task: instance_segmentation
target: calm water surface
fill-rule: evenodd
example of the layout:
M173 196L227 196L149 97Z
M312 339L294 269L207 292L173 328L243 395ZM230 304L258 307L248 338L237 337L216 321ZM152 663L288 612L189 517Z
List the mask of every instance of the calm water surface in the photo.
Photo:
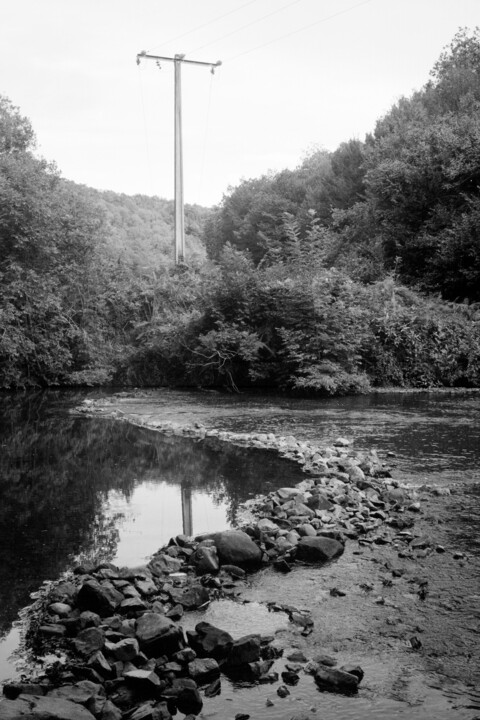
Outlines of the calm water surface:
M18 642L18 630L14 625L19 610L29 603L30 594L46 579L56 579L76 557L97 557L112 560L120 565L138 565L177 532L197 533L235 526L240 503L257 493L300 481L300 469L270 453L169 437L121 423L77 417L68 412L83 396L65 393L44 393L27 397L0 396L0 681L15 674L10 656ZM480 480L480 395L396 394L314 401L254 396L227 397L165 392L165 406L181 402L216 411L216 426L228 430L296 435L325 445L342 435L354 440L354 447L395 453L396 475L415 484L462 482L472 486Z

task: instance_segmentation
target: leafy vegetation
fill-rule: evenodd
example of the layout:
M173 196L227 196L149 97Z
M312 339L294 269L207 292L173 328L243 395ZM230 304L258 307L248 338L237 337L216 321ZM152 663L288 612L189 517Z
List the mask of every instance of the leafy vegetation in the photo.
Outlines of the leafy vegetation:
M436 63L427 84L409 98L400 99L365 139L343 142L333 154L320 149L306 157L298 168L243 181L212 212L196 206L186 209L188 266L172 267L171 250L172 202L98 191L61 180L55 168L34 155L34 137L30 125L6 99L0 99L0 276L3 290L0 300L0 386L113 382L140 385L185 385L227 387L269 387L291 392L338 394L364 391L372 386L480 386L480 31L460 30Z

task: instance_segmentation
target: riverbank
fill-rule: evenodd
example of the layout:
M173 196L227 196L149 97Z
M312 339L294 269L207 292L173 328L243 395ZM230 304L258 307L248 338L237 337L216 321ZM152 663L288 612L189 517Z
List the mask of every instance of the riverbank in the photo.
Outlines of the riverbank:
M366 673L358 698L354 700L356 717L367 717L367 705L392 716L408 711L408 717L442 716L456 704L457 717L472 717L472 711L463 706L477 702L471 695L471 687L477 680L476 630L479 622L475 614L477 558L453 543L448 528L448 514L462 506L463 497L460 492L436 494L436 489L420 491L420 508L408 512L416 519L414 529L403 530L382 524L382 539L349 537L340 561L320 567L296 566L284 576L269 566L249 577L242 591L242 598L252 603L279 603L279 577L281 584L281 603L310 610L313 622L311 635L305 636L294 627L281 629L282 641L286 648L298 647L308 659L321 652L334 657L340 665L349 662L359 663ZM199 408L188 411L186 405L167 408L150 396L146 398L125 396L86 404L86 413L118 418L168 433L274 449L292 461L312 464L306 453L308 442L297 444L292 435L286 443L273 433L242 434L215 428L228 420L226 409L224 414ZM295 703L306 711L315 706L329 709L332 717L340 717L352 699L319 693L311 679L302 675L285 705L276 702L276 717L292 717ZM272 690L261 686L255 697L256 717L262 717L260 695L265 703ZM242 696L245 690L231 687L231 699L242 708L251 701ZM206 618L214 622L218 612L213 603ZM236 623L235 615L222 618L225 624ZM212 698L209 705L213 711L221 700Z

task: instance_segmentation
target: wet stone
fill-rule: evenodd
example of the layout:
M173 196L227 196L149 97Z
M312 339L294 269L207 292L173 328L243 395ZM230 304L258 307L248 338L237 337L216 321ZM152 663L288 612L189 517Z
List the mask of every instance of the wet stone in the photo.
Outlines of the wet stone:
M307 537L301 538L297 546L297 559L309 562L325 562L334 559L343 553L344 549L343 544L332 538L319 536L315 537Z
M170 655L182 649L184 645L182 630L170 620L163 615L156 613L146 613L137 620L136 629L136 637L139 643L140 649L149 657L157 657L164 654Z
M232 667L254 662L260 658L261 638L259 634L251 634L234 641L229 655L227 661L228 666Z
M219 661L228 657L233 647L233 638L229 633L206 622L202 622L197 624L194 631L187 631L187 637L191 646L200 657L211 657Z
M197 682L203 683L220 675L220 669L216 660L212 658L197 658L188 664L188 671L190 676Z
M116 660L124 662L134 660L137 656L140 650L138 640L134 638L125 638L116 643L106 643L106 649L111 656Z
M80 631L74 641L74 647L78 653L84 656L89 656L103 648L105 641L105 635L104 631L96 627L91 627Z
M359 681L357 676L341 670L324 666L319 666L315 674L315 681L319 687L336 692L347 693L357 693Z
M198 690L199 689L185 687L179 694L176 702L177 708L181 713L197 715L201 712L203 705L203 701Z
M25 695L21 695L15 700L11 700L5 699L0 702L0 717L3 720L21 720L21 718L25 718L29 720L44 720L47 718L53 718L56 720L94 720L94 716L83 706L75 702L61 698L50 697L46 696Z
M72 608L69 604L58 602L52 603L49 607L49 611L52 615L56 615L60 617L66 617L72 612Z
M66 636L66 628L64 625L56 624L51 624L47 625L41 625L38 632L46 636L56 637L60 638Z
M90 610L103 616L113 613L125 597L112 586L101 584L94 580L87 580L81 587L78 593L77 602L80 607L86 610Z

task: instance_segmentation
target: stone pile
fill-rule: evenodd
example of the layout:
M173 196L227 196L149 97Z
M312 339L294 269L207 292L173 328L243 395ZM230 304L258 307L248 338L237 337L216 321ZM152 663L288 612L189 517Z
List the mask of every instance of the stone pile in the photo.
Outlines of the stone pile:
M255 519L240 530L223 531L194 538L178 535L156 553L145 567L121 569L107 563L95 567L84 564L54 586L40 602L30 629L30 645L39 655L52 648L65 654L66 661L58 664L39 682L7 684L4 688L5 699L0 704L0 720L15 720L22 717L79 720L166 720L178 711L192 718L202 711L203 699L220 693L221 673L252 682L271 683L280 679L272 667L281 651L271 638L256 634L234 639L229 632L200 621L193 631L184 632L179 622L186 611L206 607L213 598L240 596L246 572L270 563L279 571L289 572L294 562L322 564L341 556L348 537L370 543L386 523L398 529L409 527L416 504L406 489L391 479L375 453L353 454L344 440L324 452L288 438L282 440L285 455L303 463L309 476L295 487L284 487L246 504ZM348 693L355 692L364 674L359 667L347 666L339 669L304 658L304 664L292 663L281 676L285 685L297 683L300 670L312 674L319 688ZM313 627L309 612L279 605L271 609L284 610L307 636ZM274 442L268 435L254 442Z

